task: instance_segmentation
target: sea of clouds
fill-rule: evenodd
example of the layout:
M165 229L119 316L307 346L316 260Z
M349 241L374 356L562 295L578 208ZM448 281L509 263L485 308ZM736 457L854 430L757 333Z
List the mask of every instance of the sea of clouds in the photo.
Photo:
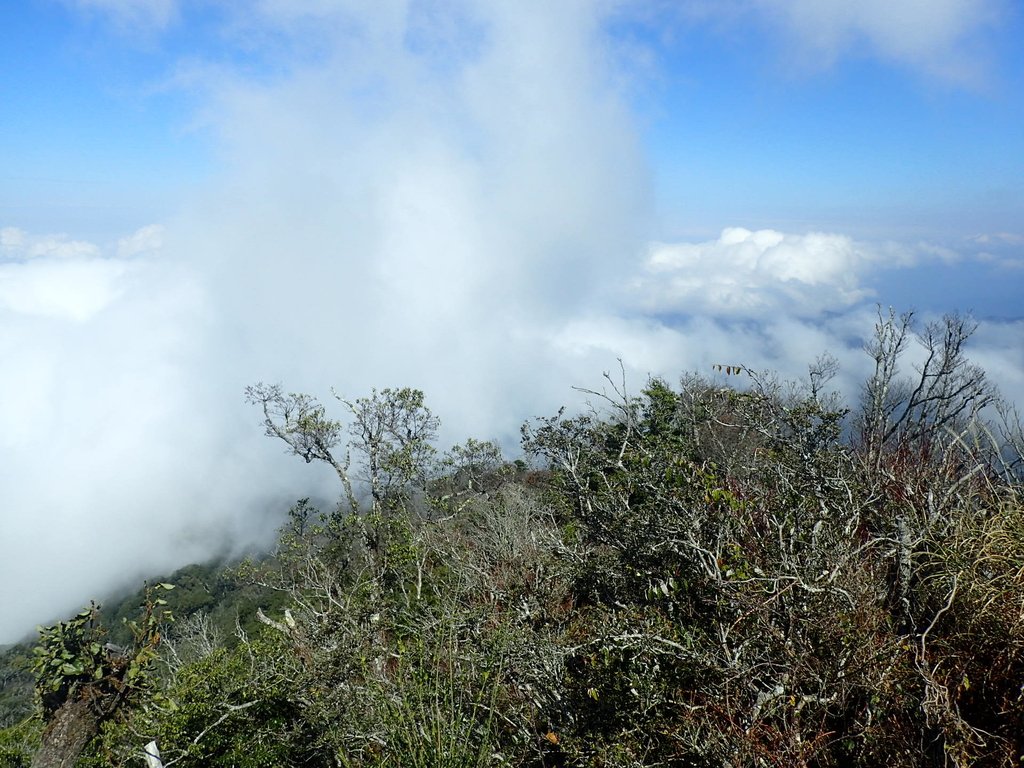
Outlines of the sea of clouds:
M0 643L94 597L191 561L266 544L280 516L294 498L336 494L331 472L303 465L262 436L258 414L242 400L243 387L260 379L330 399L330 387L350 397L386 386L419 386L444 423L443 439L495 438L514 450L521 421L580 402L571 385L600 386L602 372L622 366L634 391L650 376L712 371L714 364L741 364L798 378L821 352L830 351L844 365L838 384L852 394L868 368L861 346L876 317L876 302L910 306L913 283L930 275L971 275L976 283L1021 270L1016 235L996 232L959 244L861 242L843 233L729 229L706 241L652 243L652 178L613 46L605 36L606 5L582 2L449 3L445 14L425 13L421 3L264 2L230 22L224 34L266 50L268 67L259 74L192 59L174 74L179 86L201 94L198 120L218 141L220 172L197 188L176 216L103 244L0 224L0 543ZM920 35L902 43L888 35L888 4L865 3L836 17L795 2L735 4L763 10L777 23L840 54L848 34L868 35L882 54L932 69L938 52L961 48L953 29L970 2L946 2ZM1024 395L1022 321L976 307L982 319L975 357L1011 395ZM174 3L89 1L84 5L126 27L171 25L182 10Z

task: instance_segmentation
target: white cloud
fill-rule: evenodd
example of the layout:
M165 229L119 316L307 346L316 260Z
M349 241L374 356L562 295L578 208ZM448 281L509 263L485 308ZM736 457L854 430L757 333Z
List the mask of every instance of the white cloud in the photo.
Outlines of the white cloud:
M1024 245L1024 236L1016 233L1004 232L998 232L994 233L983 233L970 238L972 242L983 245L1019 246Z
M903 63L949 80L976 84L984 72L986 49L979 44L978 33L995 25L1008 8L1004 0L864 0L856 3L845 0L750 0L750 6L780 22L794 38L806 56L828 64L843 55L869 52L887 59Z
M279 457L250 435L251 424L238 399L239 390L226 391L209 343L209 304L196 274L167 261L118 258L93 245L81 250L96 256L70 256L39 244L69 241L6 228L0 234L5 259L0 261L0 357L6 362L0 384L0 540L6 545L0 563L0 642L8 642L34 625L135 579L267 535L264 507L288 483L288 467L269 474L265 462Z
M981 246L983 249L973 254L974 260L982 264L990 264L1002 270L1018 271L1024 269L1024 237L1017 233L1005 232L997 232L980 234L967 239L972 246Z
M163 243L164 228L160 225L153 224L142 227L127 237L119 239L117 246L117 256L121 259L144 255L153 255L159 252Z
M93 243L71 239L64 235L34 236L18 228L6 227L0 231L0 317L5 313L67 319L79 322L89 319L116 299L130 270L126 264L102 258L100 247Z
M140 32L159 31L167 28L177 19L179 12L179 0L65 0L66 4L85 12L98 13L107 17L118 27L126 31Z
M717 240L700 243L656 244L651 247L646 264L646 275L633 282L633 289L638 305L648 311L663 313L704 314L716 317L761 317L773 312L784 312L803 317L815 317L825 312L843 310L872 296L872 289L864 284L864 274L881 266L907 265L914 260L910 252L892 245L880 247L859 243L846 236L826 233L786 234L772 230L751 231L743 228L728 228Z
M27 234L22 230L15 227L4 227L0 229L0 251L6 256L11 253L17 253L23 249Z
M62 259L91 258L99 256L100 250L96 244L90 242L70 239L66 234L58 234L35 236L15 227L4 227L0 232L0 260L9 260L13 261L47 257Z
M120 283L127 271L124 265L107 261L75 259L55 262L47 258L20 264L0 264L0 318L4 311L20 314L71 319L75 321L84 321L101 311L118 296Z
M336 350L332 360L321 360L318 387L330 380L349 392L390 383L415 383L448 396L446 419L457 433L456 422L489 408L499 428L514 434L519 416L498 405L499 392L484 393L478 374L511 397L522 377L508 368L530 369L536 356L545 354L547 328L593 300L595 286L607 287L632 267L623 257L639 248L646 174L626 107L606 85L595 55L591 10L570 4L538 4L536 12L518 14L517 7L488 3L475 21L488 26L487 46L455 68L440 69L403 45L404 35L376 37L371 54L354 56L346 44L328 64L298 70L290 80L266 86L240 81L211 81L218 90L210 113L222 131L237 172L225 186L210 193L219 204L196 212L185 249L201 262L219 265L214 279L249 346L262 350L252 375L273 378L289 377L293 358L321 359L324 349ZM374 98L365 98L366 61L373 62ZM451 381L450 372L468 369L475 374Z

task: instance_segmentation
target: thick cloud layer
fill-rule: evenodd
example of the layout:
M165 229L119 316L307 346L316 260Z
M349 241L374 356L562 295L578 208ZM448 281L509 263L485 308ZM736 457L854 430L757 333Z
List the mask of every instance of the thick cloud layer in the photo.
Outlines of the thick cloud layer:
M873 323L873 302L890 296L879 276L968 264L1013 270L1012 232L953 247L858 242L840 233L789 233L732 228L711 242L650 245L650 177L596 5L588 3L379 4L265 1L229 23L223 34L264 52L263 66L246 72L194 62L179 72L180 83L202 83L202 123L217 139L222 170L175 218L102 245L9 227L0 231L0 350L7 374L0 380L0 606L0 643L115 586L223 549L264 541L291 498L334 493L331 474L300 464L262 436L257 415L241 401L245 385L264 379L329 398L329 387L357 397L373 387L417 385L443 419L446 440L495 437L513 446L520 422L574 400L573 384L593 386L621 359L635 388L647 377L737 363L799 375L818 354L829 349L844 362L844 383L853 386L865 369L859 344ZM1021 391L1020 326L989 322L982 331L982 358ZM108 11L132 15L140 4L107 2Z
M217 401L223 396L205 341L209 334L208 298L194 276L165 259L101 254L99 248L56 238L34 238L18 232L22 248L6 248L0 263L0 356L6 362L0 386L0 483L2 490L0 585L0 641L8 641L41 621L138 578L230 547L232 541L250 543L266 537L267 501L283 499L282 481L261 476L262 444L241 433L238 411Z
M911 244L857 242L849 236L832 233L787 234L773 230L752 231L739 227L725 229L717 240L699 243L657 244L650 246L643 273L633 284L639 306L648 312L700 314L712 316L755 319L783 312L800 318L815 318L830 312L841 311L878 296L868 281L882 272L898 269L925 268L936 271L965 260L965 255L953 249L925 243ZM970 260L986 262L997 258L981 252L970 255Z
M690 313L758 317L790 307L799 315L814 317L829 309L844 308L863 300L867 293L861 284L863 271L878 261L874 255L845 236L826 234L788 235L772 230L750 231L740 227L724 230L718 241L696 244L661 245L653 248L646 265L649 278L638 284L638 291L649 309L667 311L684 309Z
M0 270L1 353L10 372L2 383L3 491L0 640L140 574L267 537L266 506L279 515L290 497L335 492L329 474L288 459L262 435L256 414L241 401L244 386L262 378L327 397L330 386L354 396L375 387L411 385L425 388L454 440L469 434L512 439L522 418L556 408L572 380L548 339L567 318L586 311L626 274L642 239L646 176L628 111L609 85L593 12L585 5L562 4L521 15L519 6L491 4L471 21L486 28L483 45L467 50L465 20L453 32L406 16L404 9L296 11L297 5L265 3L255 19L239 19L232 35L267 34L269 78L196 65L181 77L201 79L206 89L203 119L217 137L225 171L161 231L148 226L110 246L6 228ZM303 40L318 50L309 60L289 48Z

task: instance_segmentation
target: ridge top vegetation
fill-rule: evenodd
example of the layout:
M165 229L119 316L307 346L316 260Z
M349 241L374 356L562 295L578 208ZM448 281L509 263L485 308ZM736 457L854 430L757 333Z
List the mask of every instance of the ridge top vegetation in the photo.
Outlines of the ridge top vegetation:
M34 715L0 721L0 763L13 766L138 766L144 745L155 741L167 766L461 767L848 766L1006 766L1024 760L1024 570L1023 433L1015 412L964 350L976 326L957 314L917 329L912 314L881 313L867 351L875 365L852 407L829 389L838 366L825 355L798 385L729 364L724 381L687 374L675 385L653 378L634 396L623 378L607 375L583 412L537 419L522 426L525 460L507 461L496 444L472 439L442 454L435 446L438 422L418 389L383 389L351 401L338 396L338 418L315 398L259 383L246 390L267 434L303 460L329 464L340 479L339 503L322 511L303 498L293 506L271 555L242 562L219 574L252 598L233 626L211 620L213 603L175 607L192 588L162 594L177 620L157 625L151 598L136 643L120 651L135 661L134 694L99 712L96 684L111 667L81 662L106 652L83 627L36 679L41 705ZM82 712L85 737L75 753L52 750L59 712ZM921 362L902 371L910 345L918 345ZM54 647L58 625L43 630L41 648Z

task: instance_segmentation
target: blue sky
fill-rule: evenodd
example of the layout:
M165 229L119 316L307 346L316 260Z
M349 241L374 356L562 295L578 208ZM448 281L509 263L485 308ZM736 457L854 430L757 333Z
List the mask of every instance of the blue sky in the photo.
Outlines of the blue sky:
M936 72L925 54L920 62L884 52L853 24L839 50L823 50L767 13L724 2L732 11L679 12L628 2L603 22L611 53L649 166L657 215L654 238L711 235L728 225L835 230L878 238L932 237L948 242L978 234L1019 230L1024 202L1024 22L1020 8L1010 3L960 2L952 33L936 33L936 56L957 55L965 74ZM7 8L0 61L4 114L0 137L5 169L0 180L0 210L7 225L108 237L172 214L190 189L217 170L219 137L202 124L203 88L185 75L191 65L223 64L268 78L302 60L293 42L274 44L274 29L250 30L213 2L155 3L168 11L138 12L143 3L31 1Z
M330 399L330 387L350 397L384 386L420 386L443 421L446 440L494 437L513 449L522 420L552 412L621 361L631 382L738 363L797 379L826 350L842 363L838 385L854 396L868 366L862 348L880 305L917 310L922 323L950 310L973 310L979 322L972 353L1011 400L1024 401L1024 10L1012 0L378 0L26 0L5 9L0 60L0 422L0 641L134 578L266 538L290 499L336 493L331 476L292 462L266 441L241 394L260 379ZM64 571L39 577L39 558L61 561Z
M717 220L755 217L768 226L790 221L802 226L838 226L874 234L944 236L1015 227L1021 208L1021 166L1024 149L1019 79L990 93L965 92L942 83L921 83L920 75L883 67L872 61L840 63L828 71L805 76L767 75L746 71L727 71L727 80L702 67L700 83L666 88L663 117L656 118L648 134L661 199L682 220L699 227L700 215Z
M175 69L174 54L156 35L147 42L135 42L126 32L110 28L104 20L59 3L25 2L6 9L0 63L0 94L5 114L0 133L4 167L0 181L0 210L7 225L88 235L109 236L172 211L189 185L203 178L213 159L206 139L190 129L189 94L167 84Z
M1024 26L1021 9L1010 3L961 2L962 12L950 22L964 29L965 43L936 33L935 56L953 56L959 69L935 73L927 55L908 61L884 52L853 24L839 50L820 50L820 30L789 31L765 10L741 10L675 12L649 4L627 4L604 20L611 62L634 112L636 130L652 177L656 239L711 235L727 225L836 229L875 238L933 238L950 242L988 232L1019 230L1024 201ZM267 77L294 65L295 44L275 43L271 30L249 30L214 2L155 3L168 11L139 12L142 3L31 1L6 10L0 62L4 111L0 143L5 162L0 184L0 212L5 224L110 238L122 230L172 215L192 184L201 183L218 169L218 137L203 124L204 89L185 75L190 66L223 65Z

